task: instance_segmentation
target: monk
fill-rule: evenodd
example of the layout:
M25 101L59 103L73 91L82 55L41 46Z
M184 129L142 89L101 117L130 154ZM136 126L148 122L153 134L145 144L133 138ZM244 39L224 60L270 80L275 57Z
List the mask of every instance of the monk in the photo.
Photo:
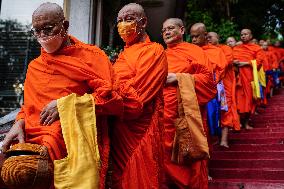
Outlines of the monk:
M224 78L225 68L227 63L226 58L223 52L220 48L213 45L207 43L207 33L205 25L202 23L197 23L193 25L192 26L190 30L190 35L192 39L192 43L201 47L205 52L208 58L214 73L215 79L214 79L216 83L217 83L222 80L223 76Z
M268 104L267 103L267 101L266 97L268 93L271 97L273 93L273 77L274 73L278 68L278 59L275 53L271 51L268 50L268 44L265 40L262 44L261 48L262 48L267 59L267 63L263 64L263 68L266 73L266 77L267 81L266 82L266 86L264 90L265 95L264 96L264 105Z
M236 42L237 42L235 38L233 37L228 37L226 41L226 44L232 48L235 46L236 46Z
M252 34L250 29L242 29L241 32L241 40L243 44L237 46L233 48L234 63L239 69L239 76L237 82L236 92L237 108L241 118L241 123L245 129L253 129L248 122L251 114L254 113L255 107L256 102L253 101L253 93L251 83L253 80L253 75L252 71L251 60L257 60L257 66L259 69L265 61L265 56L262 51L261 47L255 44L251 43Z
M225 89L225 93L228 110L226 111L221 111L221 119L222 135L221 139L220 146L225 146L223 147L229 148L228 141L228 134L229 128L231 128L235 130L240 130L240 126L239 117L237 111L235 95L236 81L234 69L233 64L233 53L232 48L226 45L219 44L219 35L215 32L208 32L207 37L208 43L216 46L222 49L224 53L226 56L227 61L227 65L224 78L222 79Z
M224 76L225 72L225 69L227 62L226 58L223 52L220 48L210 44L208 44L207 39L207 33L205 25L202 23L197 23L193 25L192 26L190 30L190 34L192 41L192 43L201 47L204 51L209 60L209 63L213 71L214 81L216 85L221 81ZM216 98L212 99L207 105L208 126L210 130L211 135L220 135L221 131L219 125L220 115L219 117L220 106L216 95ZM212 143L208 137L209 144L211 148L212 147Z
M213 76L209 66L207 57L201 48L195 45L183 41L183 34L185 33L185 29L182 20L175 18L169 18L163 24L162 35L167 47L166 52L168 63L168 72L167 83L164 89L164 95L165 107L164 112L165 134L165 165L167 180L167 186L170 188L186 188L199 189L208 188L206 160L198 160L186 166L178 165L172 162L171 161L171 155L173 147L173 143L176 129L174 123L177 117L178 108L177 95L177 82L176 73L187 73L193 75L195 80L195 88L200 109L204 112L207 102L211 100L216 94L216 88L213 80ZM206 114L203 113L203 123L206 123Z
M43 3L34 12L32 16L32 32L42 47L40 56L30 62L26 75L24 95L24 104L16 119L15 123L3 141L3 151L7 149L14 138L21 143L33 143L46 146L51 160L58 160L66 157L67 153L62 133L57 104L57 100L72 93L82 96L86 93L92 94L95 99L99 149L101 158L100 188L104 188L104 181L108 165L108 156L110 147L108 134L107 115L120 115L123 110L123 101L116 91L116 86L113 79L114 76L111 64L104 52L95 46L85 44L78 40L74 37L67 34L69 23L64 17L63 9L55 3Z
M163 47L159 44L151 42L145 30L147 25L147 18L141 5L135 3L131 3L126 5L119 11L117 20L118 33L125 43L124 49L120 54L114 65L115 72L117 73L121 86L120 91L123 98L124 106L124 114L122 118L116 121L113 127L111 139L113 144L111 153L113 170L112 179L112 188L117 189L141 189L150 188L157 189L161 188L164 180L163 161L163 135L164 131L163 120L163 87L165 83L167 75L167 62L165 53Z

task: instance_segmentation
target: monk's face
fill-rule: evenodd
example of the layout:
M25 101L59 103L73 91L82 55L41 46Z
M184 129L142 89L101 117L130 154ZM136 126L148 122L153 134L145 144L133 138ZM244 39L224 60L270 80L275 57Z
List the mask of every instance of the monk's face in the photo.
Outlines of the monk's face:
M205 32L198 28L199 29L191 29L190 32L190 36L193 44L200 46L202 46L206 44L207 42L206 36L206 32Z
M185 31L183 26L179 26L172 20L168 20L163 23L163 27L161 32L163 37L164 42L168 45L175 44L179 43L183 41L183 35Z
M262 49L266 51L267 49L268 51L268 43L267 42L263 42L262 46L261 44Z
M236 42L235 38L231 37L229 37L226 42L227 45L231 47L232 47L236 46Z
M263 40L259 40L259 45L262 46L265 41Z
M125 7L119 11L117 19L117 23L118 31L120 36L126 44L130 45L135 43L140 40L140 39L143 35L146 27L147 21L146 17L142 17L140 13L134 8L136 7L129 6Z
M241 41L244 43L249 43L251 41L252 37L251 31L247 29L243 29L241 32Z
M35 14L32 19L33 32L36 37L41 38L52 36L54 36L60 33L61 32L63 36L65 34L68 28L68 24L67 21L64 21L64 18L58 18L56 14L53 12L49 10L42 10L42 11Z
M208 43L213 45L217 45L219 40L218 41L218 37L216 33L210 32L207 34L207 39Z

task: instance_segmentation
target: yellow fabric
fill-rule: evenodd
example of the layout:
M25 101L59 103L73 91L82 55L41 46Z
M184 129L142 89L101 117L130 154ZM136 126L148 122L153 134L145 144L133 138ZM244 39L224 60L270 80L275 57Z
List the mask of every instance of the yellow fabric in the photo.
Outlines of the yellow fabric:
M258 78L261 85L261 86L266 87L266 77L265 73L263 69L263 65L258 72Z
M197 98L195 91L195 81L193 76L189 74L183 73L177 73L176 75L177 77L180 96L178 96L179 105L178 110L179 114L179 118L176 119L176 132L173 150L172 157L173 162L182 162L182 158L188 153L189 159L205 159L209 158L209 149L207 139L205 134L201 115ZM175 148L175 143L179 143L177 148Z
M63 136L66 145L68 156L63 159L54 161L54 184L56 189L95 189L99 188L99 180L100 158L97 140L96 120L95 111L95 106L93 97L89 94L79 97L75 93L57 100L57 104L59 113Z
M251 82L253 93L253 98L256 99L261 98L260 89L258 77L258 73L256 60L251 60L253 71L253 79L255 79Z

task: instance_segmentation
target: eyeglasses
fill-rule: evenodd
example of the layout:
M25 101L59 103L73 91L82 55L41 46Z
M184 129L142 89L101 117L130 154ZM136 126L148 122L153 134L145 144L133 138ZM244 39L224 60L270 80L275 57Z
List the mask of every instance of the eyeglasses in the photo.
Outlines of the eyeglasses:
M49 25L42 28L31 28L30 32L32 32L30 33L36 37L41 35L42 31L44 35L49 36L50 36L54 35L54 28L61 23L63 23L62 20L53 25Z
M162 36L166 31L172 31L177 27L173 26L168 26L170 27L163 28L161 31Z

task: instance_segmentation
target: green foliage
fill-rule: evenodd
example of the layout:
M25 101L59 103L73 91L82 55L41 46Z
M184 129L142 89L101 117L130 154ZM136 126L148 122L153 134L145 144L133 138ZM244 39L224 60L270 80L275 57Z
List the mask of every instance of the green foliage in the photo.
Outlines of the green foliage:
M112 63L114 63L118 57L119 53L121 52L122 48L117 46L116 48L113 48L109 46L105 46L107 47L103 47L102 49L106 54L109 58Z

